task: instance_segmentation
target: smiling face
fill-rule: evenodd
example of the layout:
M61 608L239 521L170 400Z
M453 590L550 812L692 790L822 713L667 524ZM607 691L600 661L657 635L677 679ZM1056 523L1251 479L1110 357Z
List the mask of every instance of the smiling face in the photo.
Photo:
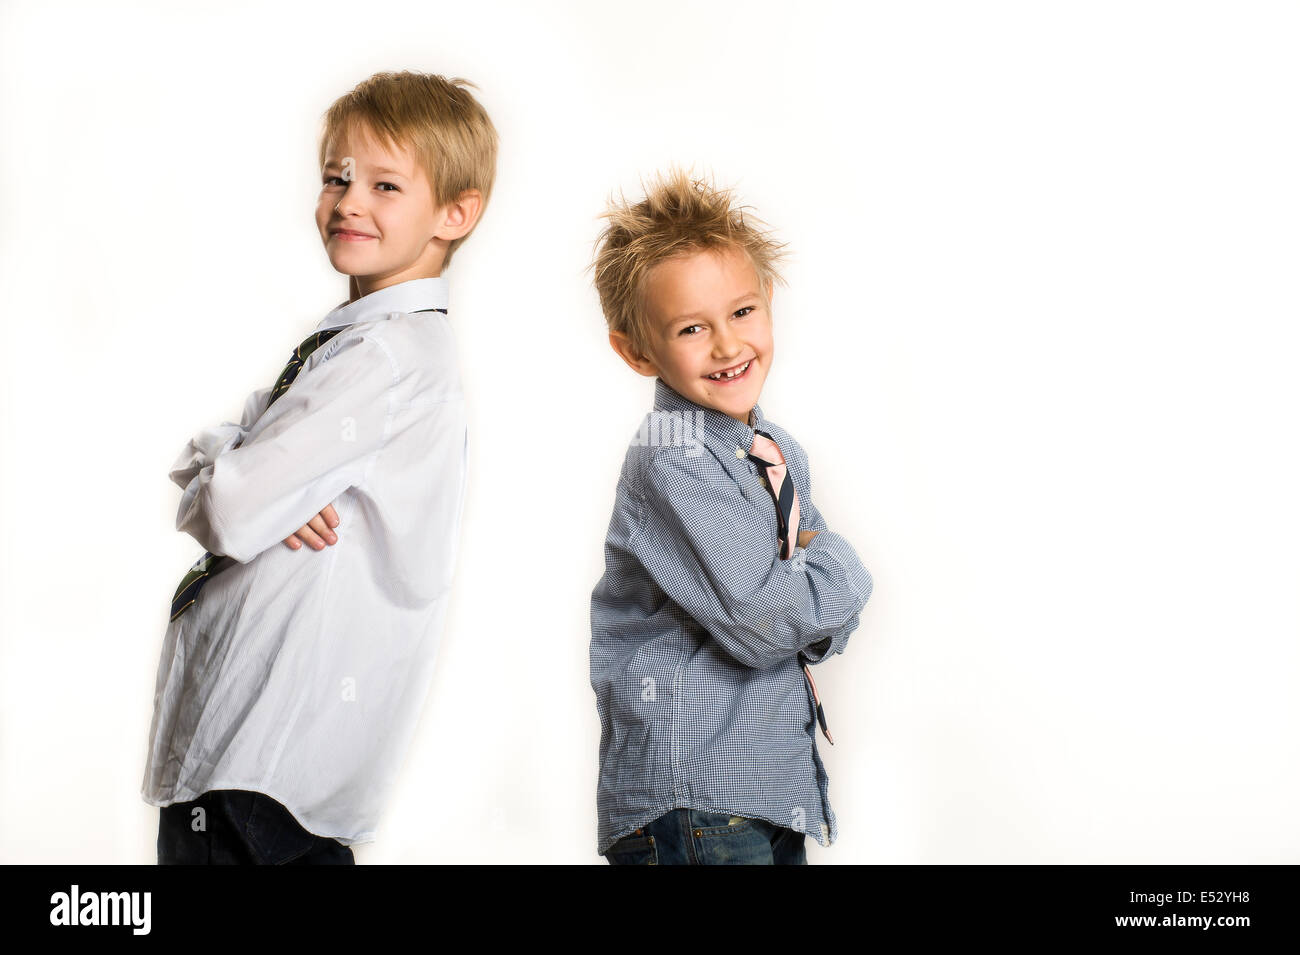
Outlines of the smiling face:
M346 132L330 142L322 175L323 184L316 210L316 221L330 262L338 272L355 277L358 296L408 280L439 276L451 236L445 237L448 207L437 209L429 180L409 149L391 150L379 144L365 128L351 134Z
M770 305L771 286L763 287L747 255L736 247L695 251L660 262L647 275L644 298L648 329L648 354L643 358L642 374L656 374L676 392L694 402L723 412L748 425L750 411L756 404L773 358L774 349Z

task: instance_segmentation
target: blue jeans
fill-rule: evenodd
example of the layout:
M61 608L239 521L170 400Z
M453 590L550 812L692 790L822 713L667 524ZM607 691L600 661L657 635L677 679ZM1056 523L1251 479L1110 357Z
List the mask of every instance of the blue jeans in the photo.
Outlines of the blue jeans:
M695 864L732 865L759 864L807 864L803 833L766 821L678 807L616 842L605 854L609 863L616 865L674 865Z
M304 829L283 805L263 793L241 790L213 790L201 794L197 799L161 807L157 847L158 865L293 864L355 864L352 850L334 839L318 836ZM196 831L194 825L197 818L203 819L203 827Z

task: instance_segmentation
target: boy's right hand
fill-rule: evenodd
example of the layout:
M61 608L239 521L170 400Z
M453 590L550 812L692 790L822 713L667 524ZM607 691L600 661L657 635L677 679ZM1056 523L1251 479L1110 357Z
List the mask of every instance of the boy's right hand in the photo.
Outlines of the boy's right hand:
M338 527L339 519L331 503L306 524L284 540L285 544L292 549L299 550L304 542L317 550L323 549L328 544L335 544L338 538L331 528Z
M812 531L800 530L798 534L797 546L806 548L811 540L821 531Z

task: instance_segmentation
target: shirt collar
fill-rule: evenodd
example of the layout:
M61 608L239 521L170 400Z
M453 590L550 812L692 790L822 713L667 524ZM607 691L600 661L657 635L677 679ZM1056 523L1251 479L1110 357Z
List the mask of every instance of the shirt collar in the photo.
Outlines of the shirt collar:
M374 291L352 302L343 302L328 313L317 326L317 331L378 319L386 318L390 313L405 313L424 309L448 307L449 287L447 279L440 277L431 277L406 281Z
M747 453L752 449L755 430L768 430L767 420L763 414L760 406L756 403L751 411L753 427L742 423L724 412L697 404L682 396L665 383L661 378L655 378L654 410L680 413L688 421L704 433L703 438L716 440L729 453L734 447Z

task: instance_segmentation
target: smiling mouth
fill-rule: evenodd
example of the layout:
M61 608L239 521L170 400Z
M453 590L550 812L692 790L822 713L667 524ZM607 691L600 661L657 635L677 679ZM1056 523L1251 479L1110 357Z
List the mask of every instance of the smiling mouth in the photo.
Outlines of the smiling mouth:
M740 379L746 376L755 359L751 358L745 362L731 368L705 376L709 380L718 383L729 383Z
M352 241L366 239L372 239L376 236L347 230L335 230L331 232L331 236L337 238Z

